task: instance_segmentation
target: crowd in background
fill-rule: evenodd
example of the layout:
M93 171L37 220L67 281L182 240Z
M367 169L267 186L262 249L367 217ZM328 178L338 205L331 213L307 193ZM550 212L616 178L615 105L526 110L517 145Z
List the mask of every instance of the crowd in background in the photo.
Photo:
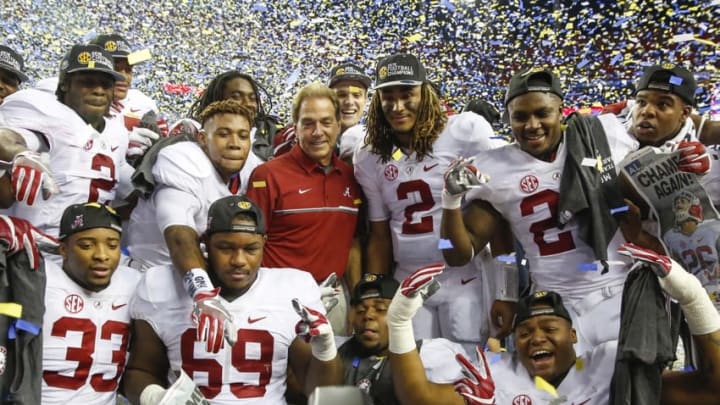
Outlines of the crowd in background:
M696 74L699 84L697 99L701 114L710 108L712 90L720 83L720 33L712 27L720 16L720 0L645 1L641 0L585 1L578 2L534 0L492 1L430 0L289 1L285 2L213 0L146 1L130 0L122 2L99 0L89 5L80 1L21 0L3 3L0 15L4 43L24 55L31 82L56 75L61 56L69 46L105 32L122 33L137 50L148 48L153 56L150 62L137 66L134 84L157 102L160 110L172 120L186 115L193 100L215 74L233 68L249 73L264 86L273 103L271 112L288 122L292 95L304 84L317 80L326 80L332 65L347 60L357 60L373 75L376 60L390 52L404 51L420 55L448 103L458 110L471 99L484 98L499 106L510 76L524 66L541 65L555 69L564 80L567 104L578 107L616 102L631 94L632 80L649 64L669 61L683 64Z

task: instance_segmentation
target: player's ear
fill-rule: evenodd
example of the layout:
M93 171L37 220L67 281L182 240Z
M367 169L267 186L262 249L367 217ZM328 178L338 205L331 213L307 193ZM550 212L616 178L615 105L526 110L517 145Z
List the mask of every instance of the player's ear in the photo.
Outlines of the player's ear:
M61 256L63 260L63 261L67 260L67 254L66 241L61 241L58 246L58 252Z
M575 329L573 328L571 328L571 342L574 344L578 343L577 342L577 334Z

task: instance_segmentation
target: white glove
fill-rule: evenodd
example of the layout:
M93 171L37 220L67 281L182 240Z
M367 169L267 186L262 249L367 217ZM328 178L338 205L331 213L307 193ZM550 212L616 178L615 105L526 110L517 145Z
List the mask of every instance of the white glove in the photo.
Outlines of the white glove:
M420 268L403 280L395 294L388 309L387 318L389 337L389 349L391 353L402 354L415 350L416 346L412 325L412 319L425 300L439 289L439 282L434 279L437 275L441 274L445 264L439 263Z
M292 304L294 309L301 319L296 325L296 333L311 345L311 350L314 357L319 360L324 361L329 361L335 358L337 353L333 331L326 317L321 313L306 306L302 305L298 299L293 299Z
M473 165L474 158L467 158L459 157L452 162L447 170L444 174L444 188L441 197L441 204L443 209L456 209L460 208L463 196L471 189L478 187L482 184L487 183L488 177L479 173L478 169Z
M152 146L154 142L160 139L160 135L149 129L140 127L134 127L128 136L128 149L126 155L127 158L136 158L141 156Z
M704 335L720 329L720 316L717 312L707 293L697 278L672 259L668 257L630 243L625 243L618 248L619 253L630 256L635 260L634 269L641 263L648 264L658 277L661 288L672 298L678 302L685 316L691 335Z
M337 275L333 272L324 280L319 284L320 292L321 290L321 300L328 314L339 302L339 297L341 290L337 282Z
M193 381L181 368L180 374L176 382L167 389L155 384L148 385L141 393L139 400L141 405L210 405Z

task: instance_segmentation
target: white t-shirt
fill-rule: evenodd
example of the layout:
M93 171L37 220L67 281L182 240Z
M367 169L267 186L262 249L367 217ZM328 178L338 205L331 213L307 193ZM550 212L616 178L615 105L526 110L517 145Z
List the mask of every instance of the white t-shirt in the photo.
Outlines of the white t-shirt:
M128 232L128 249L132 258L140 260L150 265L172 264L164 237L164 232L167 227L174 225L181 225L191 227L201 234L205 231L209 206L218 199L231 194L226 184L198 144L194 142L178 142L162 149L158 154L152 172L156 185L153 194L147 199L140 199L132 212ZM250 173L256 166L262 163L255 155L249 154L244 166L240 173L241 183L239 194L245 194Z
M230 311L238 328L236 344L232 347L226 344L217 354L207 353L204 342L195 342L196 329L191 320L192 300L187 294L173 266L159 266L147 271L131 304L132 318L147 321L167 348L168 361L172 370L183 369L194 381L208 400L213 404L286 404L284 397L290 344L296 339L295 326L300 320L291 303L292 298L298 298L302 304L325 314L320 298L319 288L309 273L294 269L259 269L257 278L248 291L231 302L221 299L222 305Z
M536 158L520 149L520 145L516 143L478 154L475 164L480 172L489 176L489 182L467 194L467 200L479 199L489 202L509 223L514 234L522 245L537 290L555 291L566 297L581 298L589 292L605 286L622 284L625 277L626 266L622 264L610 265L609 274L603 274L599 271L580 271L581 265L595 262L594 250L579 237L579 222L573 217L562 230L557 227L557 208L560 196L560 185L567 155L566 142L561 142L554 161L548 162ZM599 117L608 139L612 161L616 164L629 152L637 148L637 142L628 137L623 127L612 114ZM617 248L625 241L619 230L608 246L608 260L613 261L627 261L617 253Z
M370 146L365 146L356 150L353 160L356 179L361 186L368 201L368 217L370 221L380 221L389 220L392 238L394 260L402 267L420 266L425 264L443 261L441 252L438 248L442 210L441 205L441 195L444 185L444 174L451 162L460 156L470 157L495 146L492 128L485 119L474 113L469 112L449 117L447 125L433 145L433 153L419 162L414 152L408 157L398 150L388 162L382 163L379 156L371 152Z
M43 365L42 404L75 404L94 405L99 404L114 405L119 382L125 368L130 338L130 302L141 276L137 270L121 266L117 268L108 287L98 293L85 290L72 281L60 267L51 261L46 261L47 285L45 295L46 310L43 321Z
M7 126L23 136L30 150L48 151L53 178L61 192L47 200L37 199L32 206L16 202L11 209L11 214L28 220L44 231L52 235L58 235L60 219L65 208L72 204L94 202L109 203L117 197L124 198L133 190L129 181L134 169L124 161L128 143L128 131L116 120L106 118L103 132L99 133L89 125L72 109L58 101L55 96L36 89L25 89L7 97L0 107L0 113Z
M572 367L557 389L558 398L553 397L550 392L538 388L527 370L517 358L510 354L503 354L498 362L489 362L490 371L496 386L495 395L497 404L521 405L544 404L571 405L607 405L609 401L610 384L614 370L617 347L617 341L609 341L598 346L578 358L576 365Z

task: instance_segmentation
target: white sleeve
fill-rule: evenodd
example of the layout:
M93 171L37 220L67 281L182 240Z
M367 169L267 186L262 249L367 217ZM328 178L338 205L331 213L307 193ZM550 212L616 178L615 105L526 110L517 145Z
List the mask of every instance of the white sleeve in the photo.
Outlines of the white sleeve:
M625 127L614 114L603 114L596 117L600 120L600 122L606 135L607 141L611 151L612 158L616 165L616 170L619 170L619 164L625 157L629 153L638 149L639 145L638 141L628 134Z
M120 159L120 164L118 172L118 179L117 198L125 200L134 190L134 187L132 183L131 178L135 170L125 159Z
M174 225L184 225L196 230L195 217L202 208L202 205L195 195L186 191L166 186L162 186L156 189L152 196L152 202L156 210L156 219L159 229L163 234L167 227Z
M420 351L420 357L425 369L428 380L435 383L451 383L463 377L461 368L455 359L455 355L460 353L468 358L472 358L466 352L461 345L455 343L443 338L436 338L434 339L424 339Z
M383 203L382 192L379 182L377 181L376 166L380 164L378 161L379 157L370 152L370 146L366 146L357 150L353 159L355 177L362 189L368 204L368 219L374 222L388 220L390 216L389 208Z
M49 150L49 148L45 137L37 133L23 128L15 127L4 127L16 133L21 136L26 144L27 149L38 152L45 152Z

